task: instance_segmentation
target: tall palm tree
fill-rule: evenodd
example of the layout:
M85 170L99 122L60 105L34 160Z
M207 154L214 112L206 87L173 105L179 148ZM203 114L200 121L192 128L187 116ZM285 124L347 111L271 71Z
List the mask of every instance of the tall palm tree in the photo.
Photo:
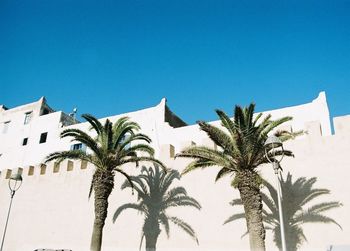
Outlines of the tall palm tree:
M193 238L198 244L198 240L192 227L184 221L177 217L169 216L166 211L171 207L188 206L193 207L199 210L201 207L199 203L193 198L187 195L186 189L180 186L169 189L172 183L176 179L180 180L180 175L177 171L173 170L166 172L160 171L158 165L153 168L148 168L143 167L140 175L136 176L131 176L130 178L134 184L134 188L138 195L138 203L127 203L119 207L112 218L114 223L124 209L134 209L144 215L144 221L140 246L141 249L143 237L146 241L146 251L155 251L158 237L161 232L160 225L164 228L168 238L169 238L169 221L178 226ZM132 188L130 182L126 182L122 185L122 189L128 188Z
M336 221L329 217L322 214L324 212L334 208L340 207L342 205L339 201L320 202L311 206L310 202L322 195L330 194L330 190L326 189L313 188L313 186L317 180L315 177L308 179L304 177L298 178L294 183L289 172L285 181L281 175L282 204L285 236L286 240L287 251L295 251L301 246L303 242L307 240L302 228L302 225L306 223L333 223L342 228ZM266 228L272 230L273 234L273 239L277 247L281 250L281 241L277 191L271 184L266 181L263 181L269 192L269 194L262 192L262 199L268 210L263 210L263 217ZM224 224L240 219L244 218L244 214L240 213L233 215L226 220ZM239 199L235 199L230 204L234 206L237 205L242 205L242 201Z
M125 178L131 182L129 175L122 170L123 165L129 163L135 163L137 164L141 161L151 161L159 164L164 167L162 163L153 158L154 150L147 144L152 141L149 137L143 134L139 133L140 127L137 123L129 121L128 117L123 117L117 120L114 124L107 119L104 124L94 117L88 114L81 115L90 125L92 130L96 136L94 137L83 131L78 129L67 129L61 132L61 138L70 137L74 141L82 143L88 148L87 152L80 150L73 150L54 152L46 157L46 162L54 160L60 162L66 159L77 159L86 161L93 164L96 168L93 175L89 194L89 198L93 190L94 193L94 202L95 216L90 247L91 251L101 251L103 229L107 215L108 203L108 199L114 187L114 177L116 173L122 174Z
M220 169L216 177L216 181L226 175L231 175L232 179L231 185L239 190L244 206L251 250L258 251L265 250L265 231L262 219L262 202L260 192L261 178L256 169L261 165L268 162L265 156L265 151L270 152L270 148L265 149L264 145L269 133L275 131L278 126L292 119L291 117L284 117L277 120L271 120L271 115L268 115L263 118L261 113L254 118L254 113L255 105L251 104L247 107L243 108L236 106L234 112L234 118L231 120L222 110L215 110L220 119L223 129L217 127L202 121L198 122L200 129L207 133L208 137L218 146L218 150L204 146L191 146L185 149L175 157L183 157L195 159L185 169L182 174L184 174L200 168L206 168L212 166L218 166ZM278 131L274 134L283 141L287 140L296 136L299 132L294 134L286 131ZM274 156L271 153L269 159L282 155L282 151L277 151ZM292 152L287 150L283 150L284 156L292 156Z

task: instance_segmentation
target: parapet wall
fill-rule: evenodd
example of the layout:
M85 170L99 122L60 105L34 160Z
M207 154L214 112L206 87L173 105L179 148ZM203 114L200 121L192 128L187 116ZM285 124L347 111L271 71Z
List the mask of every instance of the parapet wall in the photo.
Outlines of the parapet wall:
M88 200L89 188L94 167L86 162L65 160L59 166L54 162L16 168L11 171L7 169L3 170L0 177L0 227L4 224L9 200L8 179L12 173L22 172L23 182L21 189L16 192L4 249L16 251L43 249L70 249L76 251L87 251L90 240L94 216L92 199ZM327 245L349 244L348 238L350 222L349 211L350 199L348 195L349 185L347 174L350 162L347 156L350 146L350 136L339 132L332 136L320 136L315 123L314 126L316 135L312 130L302 138L286 143L286 148L293 151L297 157L283 159L283 174L291 171L294 177L318 177L317 188L326 188L332 190L332 195L324 200L339 200L345 205L329 214L343 226L342 232L336 226L323 224L306 226L305 233L309 241L301 250L324 250ZM200 212L185 208L174 208L168 214L184 219L194 228L199 238L199 246L175 226L171 226L171 238L167 239L163 231L159 240L159 249L164 250L192 250L201 251L217 250L221 251L236 250L248 250L249 244L248 238L239 238L246 230L245 221L223 225L224 220L242 209L230 207L229 202L238 197L238 191L230 187L230 176L218 182L214 182L218 169L209 168L204 170L199 170L184 176L173 185L185 187L189 195L199 201L203 208ZM138 248L142 226L142 215L127 210L114 225L112 222L113 214L121 204L137 202L137 197L129 190L121 190L120 186L125 180L122 175L116 175L115 187L109 200L109 209L105 228L103 250L134 250ZM208 138L202 138L195 141L179 141L179 146L164 143L160 148L160 159L171 168L182 171L190 160L173 157L185 147L194 144L216 147ZM263 177L272 180L273 172L269 165L261 168ZM134 165L122 167L128 173L137 174L139 170ZM274 246L271 240L271 233L267 232L267 248L273 250Z
M17 174L17 173L22 175L23 179L31 178L32 177L53 176L57 175L58 176L63 174L76 173L83 172L87 170L92 170L94 167L89 163L85 161L75 160L66 160L60 163L54 162L50 162L46 164L42 163L42 164L24 167L19 167L12 169L5 169L0 172L0 181L9 179L12 174Z
M21 173L23 177L32 177L50 175L57 175L74 172L75 173L94 168L91 164L85 161L75 160L66 160L60 163L52 162L46 164L42 163L37 165L33 165L24 167L16 167L5 169L0 172L0 181L8 178L14 173ZM202 145L215 148L216 150L217 146L207 137L194 141L190 140L188 141L176 142L176 144L164 144L160 146L159 158L163 161L171 163L174 159L175 155L185 148L191 145ZM331 136L343 136L350 135L350 115L334 117L334 124L335 134ZM306 133L303 137L311 139L316 139L324 137L322 134L321 125L319 121L311 121L305 124Z

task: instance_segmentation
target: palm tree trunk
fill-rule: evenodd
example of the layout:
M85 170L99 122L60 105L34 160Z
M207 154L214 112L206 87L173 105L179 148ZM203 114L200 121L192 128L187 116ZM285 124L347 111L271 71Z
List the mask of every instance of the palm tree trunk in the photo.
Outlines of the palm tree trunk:
M262 200L259 187L258 180L258 174L250 170L246 170L237 174L239 182L238 187L245 211L247 228L249 233L250 247L252 251L265 251L265 230L263 225L262 210Z
M297 251L298 248L297 247L301 244L303 239L301 235L297 230L301 230L300 228L294 229L289 228L289 224L286 224L285 226L285 230L286 236L285 234L286 242L286 247L287 251ZM281 240L280 242L279 249L282 250L281 244ZM289 221L284 221L287 222ZM279 233L280 235L280 232Z
M143 227L143 231L145 236L146 244L146 251L156 251L156 246L158 237L160 233L159 223L158 220L158 216L157 218L158 213L156 212L151 212L151 215L147 218L145 219L145 223Z
M108 198L112 191L114 182L113 184L114 179L113 174L108 175L108 174L96 171L93 177L93 182L92 180L94 192L94 204L95 216L92 235L91 240L90 251L100 251L101 249L102 242L103 228L105 224L105 220L107 216L108 202Z
M146 244L146 251L156 251L156 246L158 235L154 235L154 234L152 235L147 235L145 236Z

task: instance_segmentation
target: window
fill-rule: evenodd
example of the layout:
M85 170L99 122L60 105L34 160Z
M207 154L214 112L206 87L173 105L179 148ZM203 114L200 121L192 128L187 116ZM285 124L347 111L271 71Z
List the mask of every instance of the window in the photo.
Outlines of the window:
M71 145L70 150L80 150L84 152L86 151L86 145L81 143L79 143Z
M46 132L41 134L39 143L42 144L40 143L45 143L47 139L47 134L49 133Z
M10 123L10 121L6 121L8 122L4 122L2 131L5 135L7 133Z
M71 150L78 150L82 149L82 143L78 143L78 144L71 145Z
M24 138L22 144L23 146L27 145L28 141L28 138Z
M29 112L25 113L25 115L24 124L28 124L31 120L32 116L32 112Z

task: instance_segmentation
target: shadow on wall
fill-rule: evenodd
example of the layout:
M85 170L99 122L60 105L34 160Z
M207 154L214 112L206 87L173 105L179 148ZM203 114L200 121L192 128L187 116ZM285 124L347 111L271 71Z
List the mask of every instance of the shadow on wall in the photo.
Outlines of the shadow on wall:
M287 177L284 179L281 175L280 178L282 193L282 202L283 220L285 224L284 229L287 247L287 251L295 251L299 249L303 243L307 240L302 227L306 223L332 223L336 225L341 229L340 224L333 219L323 214L324 212L343 206L339 201L326 201L313 204L314 200L319 199L320 196L330 194L330 190L323 188L313 188L318 178L314 177L310 178L301 177L293 180L292 175L288 172ZM282 246L280 233L280 229L278 205L278 196L277 191L273 185L264 180L264 184L268 190L268 194L261 192L262 200L264 204L263 217L265 229L273 231L273 240L276 246L281 250ZM224 222L224 224L241 219L245 218L245 213L238 213L233 215ZM349 251L350 249L345 249L340 246L335 247L331 246L326 251ZM230 204L233 206L242 206L242 202L241 199L234 199Z
M187 195L185 188L180 186L171 188L170 187L172 183L175 179L180 180L180 175L176 170L162 171L156 164L154 168L149 168L143 167L140 175L130 177L134 187L132 188L130 183L127 181L122 185L122 189L129 188L136 190L138 198L138 203L127 203L119 207L116 211L113 217L113 222L115 222L121 212L127 209L134 209L144 215L144 224L143 224L141 240L139 249L141 249L143 239L145 239L146 245L146 251L155 251L156 249L157 240L161 232L160 226L163 227L168 238L170 231L169 223L172 223L181 229L193 238L198 244L198 240L194 229L187 223L180 218L168 215L166 211L172 207L178 207L185 206L195 208L199 210L201 207L199 203L193 198Z

